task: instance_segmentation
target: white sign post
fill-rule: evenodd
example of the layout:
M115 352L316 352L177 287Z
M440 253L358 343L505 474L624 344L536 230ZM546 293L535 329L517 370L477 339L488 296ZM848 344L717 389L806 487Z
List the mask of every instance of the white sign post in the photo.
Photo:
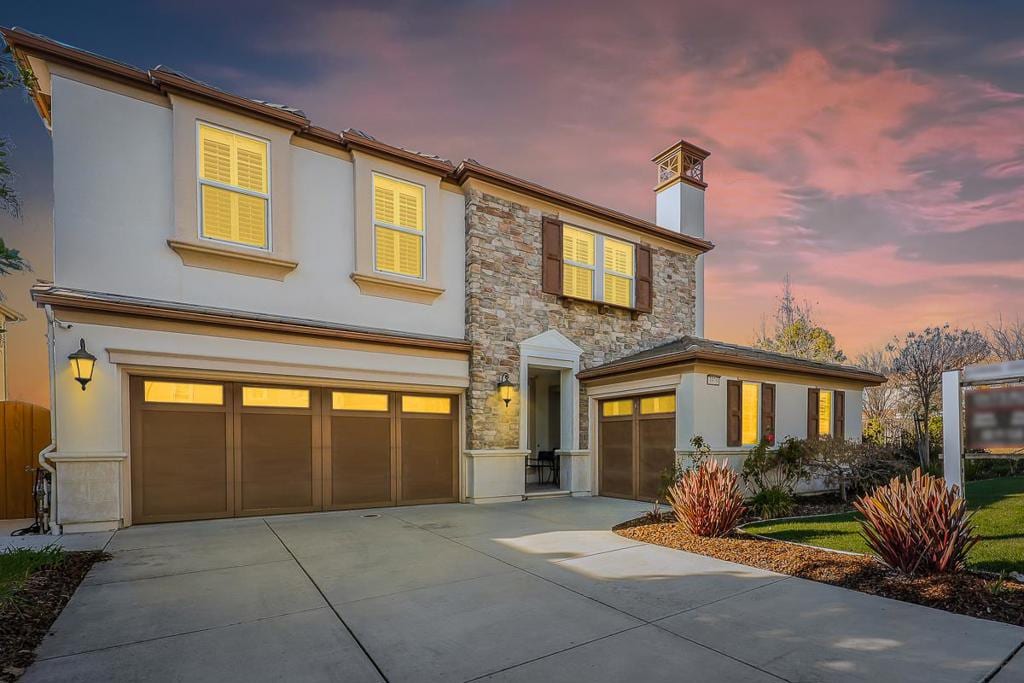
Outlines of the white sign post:
M961 425L962 403L961 398L960 371L947 371L942 374L943 457L945 482L949 488L955 485L963 492L963 455Z

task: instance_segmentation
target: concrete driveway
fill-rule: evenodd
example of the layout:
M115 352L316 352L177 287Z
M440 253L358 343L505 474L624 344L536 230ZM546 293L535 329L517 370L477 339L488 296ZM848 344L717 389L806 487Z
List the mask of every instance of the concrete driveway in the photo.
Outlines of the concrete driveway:
M1024 629L940 612L624 539L609 532L609 526L637 515L645 506L613 499L562 499L489 506L445 505L135 527L116 533L106 547L114 558L92 570L46 638L25 681L406 681L487 679L517 681L927 681L983 681L1009 682L1024 668L1020 661L1007 661L1024 640Z

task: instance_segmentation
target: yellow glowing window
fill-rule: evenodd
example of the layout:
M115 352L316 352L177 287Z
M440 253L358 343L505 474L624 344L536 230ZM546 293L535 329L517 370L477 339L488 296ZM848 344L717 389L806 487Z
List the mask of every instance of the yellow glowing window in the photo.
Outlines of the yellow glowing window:
M674 394L667 395L641 398L640 405L640 413L644 415L675 412L676 403Z
M610 303L627 307L632 305L633 282L634 276L634 245L605 237L603 246L604 256L604 289L603 300Z
M270 388L265 387L242 387L242 400L243 406L260 407L301 408L308 408L310 404L310 390L302 389Z
M741 408L742 420L742 445L756 445L760 442L759 425L759 409L760 385L756 383L744 382L742 386L742 404Z
M831 434L832 416L832 392L827 390L819 390L819 407L818 411L819 431L819 435L826 436Z
M633 399L619 399L621 400L605 401L602 405L602 415L606 417L628 416L633 414Z
M365 393L359 392L332 392L332 406L334 410L364 411L385 412L389 410L388 394Z
M386 176L373 174L374 240L375 266L377 271L419 278L423 277L424 218L424 190L422 186L397 180Z
M595 252L596 236L592 233L569 226L563 226L563 293L567 296L586 299L592 299L594 295L594 276L596 263Z
M402 398L402 412L412 413L451 414L451 399L447 397L413 396L405 395Z
M218 384L205 384L162 381L144 381L144 401L151 403L172 403L206 405L223 405L223 386Z
M201 210L200 235L205 238L266 249L269 242L268 228L270 196L269 191L268 142L206 125L199 124L199 198Z

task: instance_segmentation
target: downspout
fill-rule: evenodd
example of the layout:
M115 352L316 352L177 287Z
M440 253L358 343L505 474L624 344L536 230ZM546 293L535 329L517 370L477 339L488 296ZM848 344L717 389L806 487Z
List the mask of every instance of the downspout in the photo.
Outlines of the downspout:
M50 408L50 427L51 443L38 453L38 461L40 466L50 473L51 484L49 493L50 499L50 509L49 520L44 520L51 532L56 530L57 508L56 483L56 470L47 460L48 455L56 450L56 416L57 412L56 379L55 334L54 329L57 322L53 314L51 306L47 303L44 307L47 323L47 341L49 352Z

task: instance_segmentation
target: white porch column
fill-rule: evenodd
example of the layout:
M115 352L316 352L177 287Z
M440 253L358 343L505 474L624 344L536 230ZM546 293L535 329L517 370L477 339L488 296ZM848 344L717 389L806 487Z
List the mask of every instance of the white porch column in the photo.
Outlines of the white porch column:
M944 477L948 488L957 485L963 494L964 489L962 459L963 453L961 427L961 404L960 375L959 371L943 372L942 379L943 452L944 466Z

